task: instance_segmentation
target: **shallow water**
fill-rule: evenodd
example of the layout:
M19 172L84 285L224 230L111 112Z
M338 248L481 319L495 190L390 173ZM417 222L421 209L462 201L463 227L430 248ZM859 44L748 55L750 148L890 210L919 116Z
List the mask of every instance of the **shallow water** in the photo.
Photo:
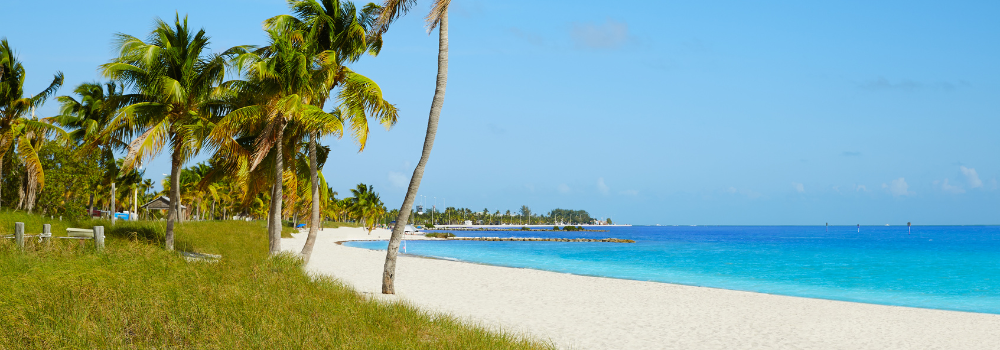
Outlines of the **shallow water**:
M406 241L407 254L462 260L502 266L529 268L576 274L661 282L847 301L1000 314L1000 226L914 226L908 235L906 226L862 226L859 233L855 226L831 226L828 233L824 226L636 226L607 228L609 232L528 232L514 231L482 232L453 231L458 236L587 238L619 238L636 240L635 244L538 242L426 241ZM348 242L348 246L385 250L384 242Z

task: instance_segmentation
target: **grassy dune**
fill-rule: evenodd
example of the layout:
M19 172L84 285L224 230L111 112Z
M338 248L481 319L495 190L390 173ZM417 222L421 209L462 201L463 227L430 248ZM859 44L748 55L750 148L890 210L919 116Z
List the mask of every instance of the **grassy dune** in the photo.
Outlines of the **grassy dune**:
M261 222L193 222L180 224L177 235L177 249L223 255L221 262L189 262L176 253L160 249L163 227L161 222L121 223L109 229L105 253L96 254L90 242L81 247L76 241L54 239L50 246L39 245L31 239L23 253L15 249L11 238L0 242L0 348L106 348L361 349L543 349L551 346L463 324L447 316L426 313L406 305L374 302L332 279L306 277L298 261L290 256L268 258L265 231ZM63 235L70 224L21 213L0 212L0 234L12 234L15 220L25 222L28 233L40 232L42 223L52 223L55 235ZM72 227L87 227L101 222L75 222Z

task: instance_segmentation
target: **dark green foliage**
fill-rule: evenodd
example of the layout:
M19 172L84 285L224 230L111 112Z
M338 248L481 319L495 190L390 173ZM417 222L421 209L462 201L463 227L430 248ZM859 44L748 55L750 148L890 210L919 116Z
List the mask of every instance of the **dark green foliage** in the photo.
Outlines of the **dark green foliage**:
M587 211L583 210L553 209L549 214L549 218L556 218L560 221L572 223L585 223L589 224L594 220Z
M574 226L570 226L568 225L563 228L564 231L582 231L584 230L583 227Z
M429 233L425 235L426 237L437 238L447 238L454 237L456 236L452 233L448 232L432 232L434 233Z
M531 229L525 226L526 227L522 227L521 230L524 231L530 231Z
M36 207L36 212L48 216L62 217L71 220L87 218L86 212L89 204L89 195L93 185L99 182L104 174L101 168L100 156L96 152L84 153L54 142L46 142L39 152L39 157L46 174L46 185L40 193Z

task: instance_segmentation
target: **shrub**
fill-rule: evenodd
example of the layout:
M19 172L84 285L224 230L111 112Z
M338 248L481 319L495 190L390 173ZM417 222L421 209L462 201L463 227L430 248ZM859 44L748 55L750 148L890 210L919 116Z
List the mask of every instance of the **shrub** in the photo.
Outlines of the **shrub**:
M521 230L524 231L530 231L531 229L525 226L526 227L522 227Z
M423 226L426 228L429 229L433 229L436 227L432 224L427 224Z
M425 234L425 237L438 238L449 238L454 237L456 236L452 233L448 232L435 232L431 233Z
M553 230L556 230L557 231L561 229L557 226L553 226Z

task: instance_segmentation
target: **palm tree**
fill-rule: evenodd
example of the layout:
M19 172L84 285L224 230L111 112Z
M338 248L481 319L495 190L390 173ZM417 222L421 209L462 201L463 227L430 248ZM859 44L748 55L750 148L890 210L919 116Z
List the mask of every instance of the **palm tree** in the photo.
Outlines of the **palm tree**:
M337 115L325 112L313 104L314 100L325 96L315 88L325 86L314 81L319 77L332 76L339 67L331 61L327 52L317 53L301 29L287 26L268 30L270 45L261 48L245 47L239 49L232 63L247 77L246 81L232 81L225 84L232 93L232 103L238 107L228 114L219 122L211 136L212 144L219 148L223 158L234 158L243 156L233 144L240 139L254 138L254 149L250 161L249 171L253 171L267 158L272 159L274 168L269 215L269 248L272 255L280 252L280 242L283 195L283 183L287 153L296 151L296 145L305 135L342 133L342 121Z
M434 0L431 12L427 16L428 31L430 31L439 26L439 36L438 69L435 91L430 110L427 129L421 157L413 173L390 239L388 244L386 261L384 266L382 288L383 294L394 294L394 283L396 260L405 225L408 221L410 212L421 182L426 164L429 158L437 130L438 122L444 99L447 80L448 58L448 8L451 0ZM379 36L387 30L390 23L405 13L415 4L417 0L386 0L375 23L372 33Z
M344 200L351 218L362 224L362 227L371 232L386 213L386 209L380 199L379 195L374 192L373 186L361 183L351 190L353 197Z
M120 135L104 134L105 128L113 119L118 110L130 100L122 94L124 90L120 84L113 82L104 84L96 83L84 83L78 86L73 92L79 96L79 101L70 96L60 96L56 98L61 104L60 114L52 118L55 122L68 132L68 138L81 147L80 152L89 152L94 147L99 148L99 159L101 168L119 167L114 158L114 150L127 150L129 146L125 140ZM94 197L101 185L100 183L90 184L90 210L93 211ZM114 180L106 176L102 179L105 185ZM133 95L128 97L137 97Z
M37 151L48 134L62 132L58 128L37 119L34 114L36 108L42 106L47 99L56 92L63 82L62 72L57 72L49 86L38 94L26 97L23 89L26 73L24 68L4 37L0 42L0 179L7 179L3 175L3 161L8 152L16 153L18 158L25 166L26 177L22 183L27 191L20 201L19 208L26 208L29 212L33 209L35 196L44 186L44 174Z
M374 117L388 129L396 122L397 109L382 98L380 89L375 82L346 68L346 64L354 62L366 53L377 55L382 45L381 35L365 36L380 7L370 3L358 12L352 2L334 0L291 0L290 4L295 16L279 15L264 22L269 29L292 29L304 32L310 48L330 63L337 65L335 69L316 72L313 105L323 108L333 89L342 88L337 98L339 105L335 113L349 122L355 139L359 145L359 152L364 150L369 130L366 118ZM320 219L320 198L317 162L315 158L317 141L322 135L313 131L309 136L311 199L310 227L306 242L301 252L301 256L307 264L314 246Z
M218 85L224 81L226 65L225 54L208 54L209 38L203 28L196 33L189 28L186 16L182 22L178 14L173 25L157 18L147 41L122 33L117 34L119 57L101 66L105 77L121 82L141 97L141 101L124 106L104 132L112 135L135 136L129 148L123 167L128 170L155 157L167 144L171 149L170 195L171 203L167 217L165 243L166 250L173 250L175 221L180 220L181 192L180 179L181 165L199 153L218 115L223 112L221 103L217 102Z

